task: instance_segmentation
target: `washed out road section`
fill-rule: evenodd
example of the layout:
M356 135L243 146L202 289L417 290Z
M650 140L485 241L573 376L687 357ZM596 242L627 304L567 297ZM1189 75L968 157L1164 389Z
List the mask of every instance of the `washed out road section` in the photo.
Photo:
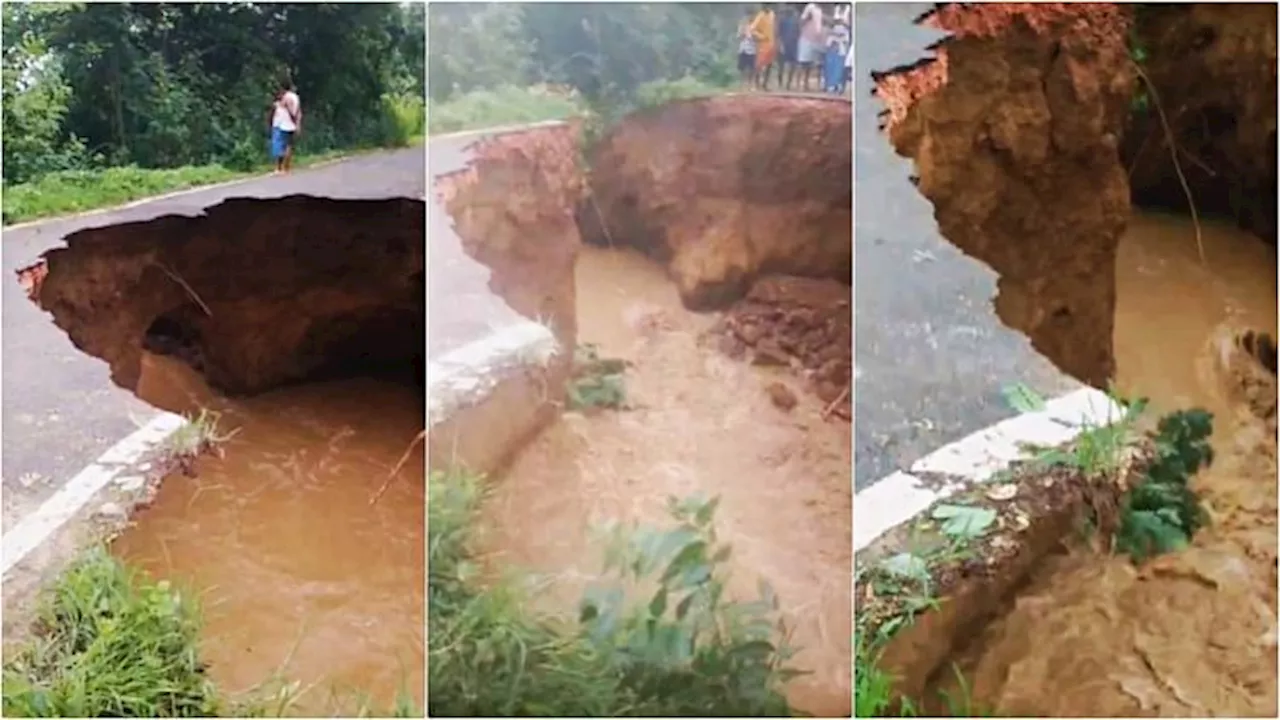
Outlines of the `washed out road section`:
M4 270L0 299L3 303L3 337L0 348L3 353L3 457L0 469L4 485L3 523L7 528L45 501L60 485L150 419L156 411L110 380L108 364L78 351L50 317L27 298L14 273L38 260L42 252L60 246L63 237L79 230L153 219L165 215L197 215L208 207L231 198L247 197L265 199L301 194L340 199L366 199L396 197L422 197L425 193L425 153L421 147L370 154L281 176L267 176L243 182L184 193L114 210L24 225L2 230L0 260Z
M954 248L940 235L931 206L911 184L912 164L897 156L878 128L877 114L884 108L872 95L871 73L917 61L942 34L911 22L932 6L926 3L865 3L855 6L855 271L856 385L855 408L855 487L860 490L897 470L904 469L933 450L1016 414L1005 403L1002 389L1020 381L1047 396L1057 396L1080 387L1034 351L1024 336L1001 325L992 306L997 277L993 271Z

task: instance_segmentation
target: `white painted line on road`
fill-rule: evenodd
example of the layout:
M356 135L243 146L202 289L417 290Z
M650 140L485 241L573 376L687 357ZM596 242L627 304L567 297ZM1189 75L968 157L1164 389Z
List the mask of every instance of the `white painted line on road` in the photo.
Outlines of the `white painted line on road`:
M984 482L1022 456L1022 445L1059 446L1072 440L1087 427L1111 424L1120 418L1123 409L1105 394L1093 388L1084 388L1047 402L1044 410L1024 414L1008 419L947 445L915 462L908 472L895 472L854 495L854 552L859 552L889 531L911 520L937 502L951 495L966 482ZM923 481L913 473L943 473L957 478L957 484L940 487L926 487Z
M459 408L479 401L499 383L503 370L521 367L544 366L559 352L558 342L551 330L544 325L530 320L522 321L500 328L482 338L448 352L439 358L428 362L427 371L427 384L428 428L448 418Z
M162 412L140 428L111 447L96 460L61 487L34 512L24 517L2 537L3 566L0 576L7 575L9 571L71 519L101 490L119 475L130 472L146 453L157 447L188 421L177 414Z

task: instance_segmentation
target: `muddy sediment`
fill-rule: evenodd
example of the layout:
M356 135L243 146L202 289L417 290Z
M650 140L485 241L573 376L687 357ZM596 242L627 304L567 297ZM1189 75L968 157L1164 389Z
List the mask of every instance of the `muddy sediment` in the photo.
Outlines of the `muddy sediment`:
M694 310L720 309L743 297L757 278L768 273L851 282L852 250L851 106L848 101L759 95L730 95L680 101L631 114L606 133L590 150L590 196L577 210L585 241L595 245L636 248L665 266L687 308Z
M276 386L329 378L374 375L396 376L421 384L425 330L424 294L423 203L414 199L335 200L304 196L275 199L232 199L219 204L194 217L174 216L79 231L65 238L65 247L45 252L40 263L18 273L33 298L81 350L110 363L114 383L132 390L137 386L144 351L177 356L199 371L216 389L231 395L254 394Z
M915 160L920 191L932 202L943 236L1001 273L996 309L1004 323L1029 335L1037 349L1069 374L1103 389L1113 381L1124 397L1147 397L1157 414L1196 406L1214 412L1216 462L1191 480L1213 519L1185 549L1142 564L1081 546L1068 537L1035 568L1025 589L991 602L992 623L966 630L967 645L938 653L914 670L910 688L968 694L978 709L1008 715L1066 716L1223 715L1271 717L1276 713L1276 541L1274 156L1275 110L1275 6L1140 6L1007 3L998 5L943 4L920 20L950 33L929 59L875 76L890 140L901 154ZM1155 204L1189 213L1182 171L1199 210L1196 220L1131 213L1130 203ZM955 662L968 687L958 687L950 663ZM1171 129L1166 131L1155 105L1157 94ZM1234 223L1254 236L1229 230Z

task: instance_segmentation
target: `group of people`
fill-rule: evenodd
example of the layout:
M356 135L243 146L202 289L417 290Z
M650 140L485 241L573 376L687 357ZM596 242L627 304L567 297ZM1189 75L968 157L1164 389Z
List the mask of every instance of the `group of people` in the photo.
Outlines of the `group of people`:
M758 10L748 10L739 27L738 67L744 87L768 90L771 77L776 76L778 87L785 90L811 91L811 80L816 74L820 91L843 95L847 90L852 68L851 4L826 4L810 3L784 3L780 11L775 11L773 3L762 3Z

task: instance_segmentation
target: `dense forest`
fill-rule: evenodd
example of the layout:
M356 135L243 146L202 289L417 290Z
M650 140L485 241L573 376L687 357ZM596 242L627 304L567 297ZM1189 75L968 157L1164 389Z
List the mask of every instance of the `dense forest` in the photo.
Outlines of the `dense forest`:
M499 87L545 84L571 86L590 102L627 100L646 82L692 78L711 85L726 86L736 81L737 26L749 4L739 3L479 3L435 4L429 9L430 60L427 67L432 101L441 102L472 91Z
M51 173L134 165L146 169L217 163L231 169L249 170L266 160L266 114L282 78L291 78L304 103L306 121L300 152L404 144L420 127L425 88L425 6L418 3L291 3L3 3L3 178L6 186L31 182Z

